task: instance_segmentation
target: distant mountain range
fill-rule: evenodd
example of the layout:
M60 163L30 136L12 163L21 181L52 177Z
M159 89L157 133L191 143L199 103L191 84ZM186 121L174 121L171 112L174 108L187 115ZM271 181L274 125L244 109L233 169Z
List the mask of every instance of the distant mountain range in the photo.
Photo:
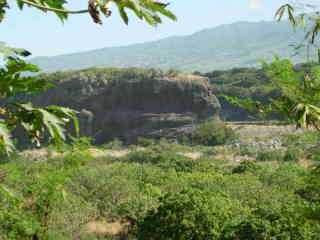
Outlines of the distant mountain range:
M45 71L51 71L75 69L80 69L92 67L139 67L150 68L173 69L185 71L208 71L218 69L227 69L235 67L242 67L255 66L262 60L269 60L276 54L283 57L292 57L295 62L301 62L306 60L306 50L302 48L299 54L292 56L294 52L293 44L299 44L304 38L305 34L303 30L298 30L294 32L292 28L287 22L263 22L239 22L203 30L187 36L171 37L156 41L137 44L121 47L111 47L89 51L57 56L51 57L38 57L31 60L32 62L37 64Z

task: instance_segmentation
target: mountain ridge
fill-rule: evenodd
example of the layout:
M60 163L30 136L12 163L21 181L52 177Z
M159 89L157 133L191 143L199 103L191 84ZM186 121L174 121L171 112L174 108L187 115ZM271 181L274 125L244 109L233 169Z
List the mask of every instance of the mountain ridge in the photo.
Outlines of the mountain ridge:
M247 22L243 21L230 24L225 24L214 27L201 30L189 35L177 36L173 36L162 39L149 42L138 43L125 46L109 47L75 53L61 55L50 57L38 57L31 59L31 62L37 64L45 71L70 70L74 70L93 67L135 67L169 69L175 69L185 71L208 71L216 69L226 69L236 67L249 67L256 66L261 59L269 60L276 54L285 57L290 57L293 51L291 44L301 42L305 34L301 29L294 32L287 22L280 22L280 23L264 21L256 22ZM302 62L305 58L304 54L300 54L293 57L294 62Z

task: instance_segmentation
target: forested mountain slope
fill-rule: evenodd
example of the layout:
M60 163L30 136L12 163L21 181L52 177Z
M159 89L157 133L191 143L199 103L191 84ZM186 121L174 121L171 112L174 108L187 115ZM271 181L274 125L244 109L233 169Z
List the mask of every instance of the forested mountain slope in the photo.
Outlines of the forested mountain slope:
M52 57L38 57L33 59L32 62L38 64L44 71L51 71L71 69L81 69L91 67L139 67L150 68L175 69L187 71L210 71L214 69L229 69L234 67L257 66L260 60L272 58L276 54L285 57L293 56L293 44L299 44L305 36L304 30L298 30L294 33L292 28L287 22L239 22L227 25L222 25L214 28L208 29L186 36L172 37L153 42L144 43L120 47L111 47L90 51L71 54ZM299 54L292 58L297 62L306 61L306 50L302 48Z

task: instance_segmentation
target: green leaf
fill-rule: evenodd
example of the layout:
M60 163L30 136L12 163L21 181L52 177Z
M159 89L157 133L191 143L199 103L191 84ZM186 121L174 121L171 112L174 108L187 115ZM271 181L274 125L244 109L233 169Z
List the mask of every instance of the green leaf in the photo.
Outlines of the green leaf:
M149 0L131 0L115 1L115 0L111 2L113 2L117 5L120 15L123 21L127 24L128 24L129 20L128 16L125 10L127 8L133 11L136 16L140 19L144 20L150 25L154 26L162 22L161 15L175 21L177 20L177 18L171 11L167 9L168 4L163 3L159 1Z
M119 9L118 7L119 13L122 19L125 23L127 25L128 25L129 19L127 13L125 11L124 7L119 7Z
M64 107L51 105L51 106L46 107L47 110L55 115L61 119L67 124L71 121L72 121L75 132L77 137L78 137L80 133L79 122L77 116L77 114L78 112L72 109Z
M8 7L7 1L5 0L0 0L0 23L2 22L5 16L6 10Z
M9 155L13 152L15 148L11 138L12 138L10 132L10 131L5 121L6 120L0 119L0 144L1 148L0 149L6 153L8 155Z
M167 9L167 4L162 3L155 1L150 1L149 5L148 6L150 10L154 12L158 12L163 15L167 17L172 20L176 21L177 19L177 18L172 12Z
M33 95L49 88L53 85L37 76L32 75L29 73L37 73L39 70L37 66L26 62L21 59L17 58L8 58L6 62L5 68L0 68L0 97L14 97L18 94Z
M37 146L40 146L42 141L48 139L56 143L60 143L66 140L66 129L72 121L77 137L79 134L79 125L77 117L77 112L71 109L56 106L40 107L35 107L30 103L26 103L23 101L28 95L32 95L48 89L53 85L40 77L31 75L25 73L35 73L39 71L38 67L32 64L27 63L18 57L10 57L6 59L5 66L6 67L0 68L0 97L2 101L2 107L0 113L5 120L0 120L0 144L3 148L3 151L9 154L14 148L11 140L10 131L20 126L22 126L28 134L32 142L36 143Z
M49 8L62 10L66 10L64 7L64 5L68 2L64 0L27 0L30 2L36 5L37 5L37 7L33 6L31 7L34 7L46 13L48 11L44 9L48 7L50 7ZM62 22L66 20L69 14L56 11L53 11L56 15ZM24 2L20 0L17 0L17 3L20 10L22 10L25 5L29 5Z
M20 48L13 48L8 46L3 42L0 41L0 57L7 59L10 58L26 57L30 55L32 54L28 51L24 49Z
M29 133L32 140L34 142L39 146L41 145L41 136L44 136L46 131L47 131L49 139L53 142L59 144L67 140L65 134L67 125L73 120L75 130L78 134L79 130L79 126L76 117L76 112L70 109L56 106L50 106L43 108L33 107L31 103L26 104L15 104L17 111L14 113L19 122L25 129Z

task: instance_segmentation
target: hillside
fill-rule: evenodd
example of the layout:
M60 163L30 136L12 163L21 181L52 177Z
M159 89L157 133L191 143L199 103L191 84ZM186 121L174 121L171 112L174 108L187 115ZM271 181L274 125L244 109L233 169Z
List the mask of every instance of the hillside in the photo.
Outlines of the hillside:
M220 105L216 97L212 94L209 83L206 78L200 76L176 74L153 70L132 68L127 69L111 68L93 68L88 70L60 72L44 75L46 79L56 84L56 88L51 89L43 94L32 99L36 105L61 105L75 109L80 112L80 123L82 135L94 137L96 143L101 144L116 138L128 143L135 142L138 137L149 137L158 138L162 137L175 138L182 132L186 131L193 124L211 118L219 118Z
M236 106L227 101L224 96L235 97L243 99L247 99L247 98L267 104L270 103L270 100L279 95L279 90L271 82L264 69L251 67L252 68L234 68L227 70L216 70L205 73L198 72L197 74L208 79L211 85L213 93L217 96L221 105L220 118L226 121L252 121L261 120L261 114L257 113L250 113L246 110L238 106ZM310 72L310 69L320 66L315 62L313 63L304 63L295 65L295 71L300 72ZM271 115L267 117L270 120L285 120L278 115Z
M170 69L170 68L188 71L209 71L215 69L228 69L234 67L254 66L258 64L261 59L269 59L275 54L289 57L293 51L292 43L299 43L305 34L301 30L294 33L291 27L285 22L278 23L272 22L258 22L254 23L244 22L239 22L228 25L222 25L214 28L201 31L188 36L171 37L157 41L121 47L112 47L77 53L52 57L40 57L32 59L32 62L38 64L44 71L51 71L71 69L79 69L98 66L111 67L137 67ZM300 56L295 56L294 60L298 62L306 59L305 51L301 50L302 52Z
M251 114L247 111L237 106L231 104L223 97L220 95L225 95L234 97L245 98L250 98L267 103L270 97L274 95L276 91L270 84L269 79L263 69L259 68L235 68L228 70L217 70L201 74L199 73L202 76L208 78L212 87L213 93L217 95L221 105L221 110L220 115L223 120L230 121L237 121L260 120L259 116L255 114Z

